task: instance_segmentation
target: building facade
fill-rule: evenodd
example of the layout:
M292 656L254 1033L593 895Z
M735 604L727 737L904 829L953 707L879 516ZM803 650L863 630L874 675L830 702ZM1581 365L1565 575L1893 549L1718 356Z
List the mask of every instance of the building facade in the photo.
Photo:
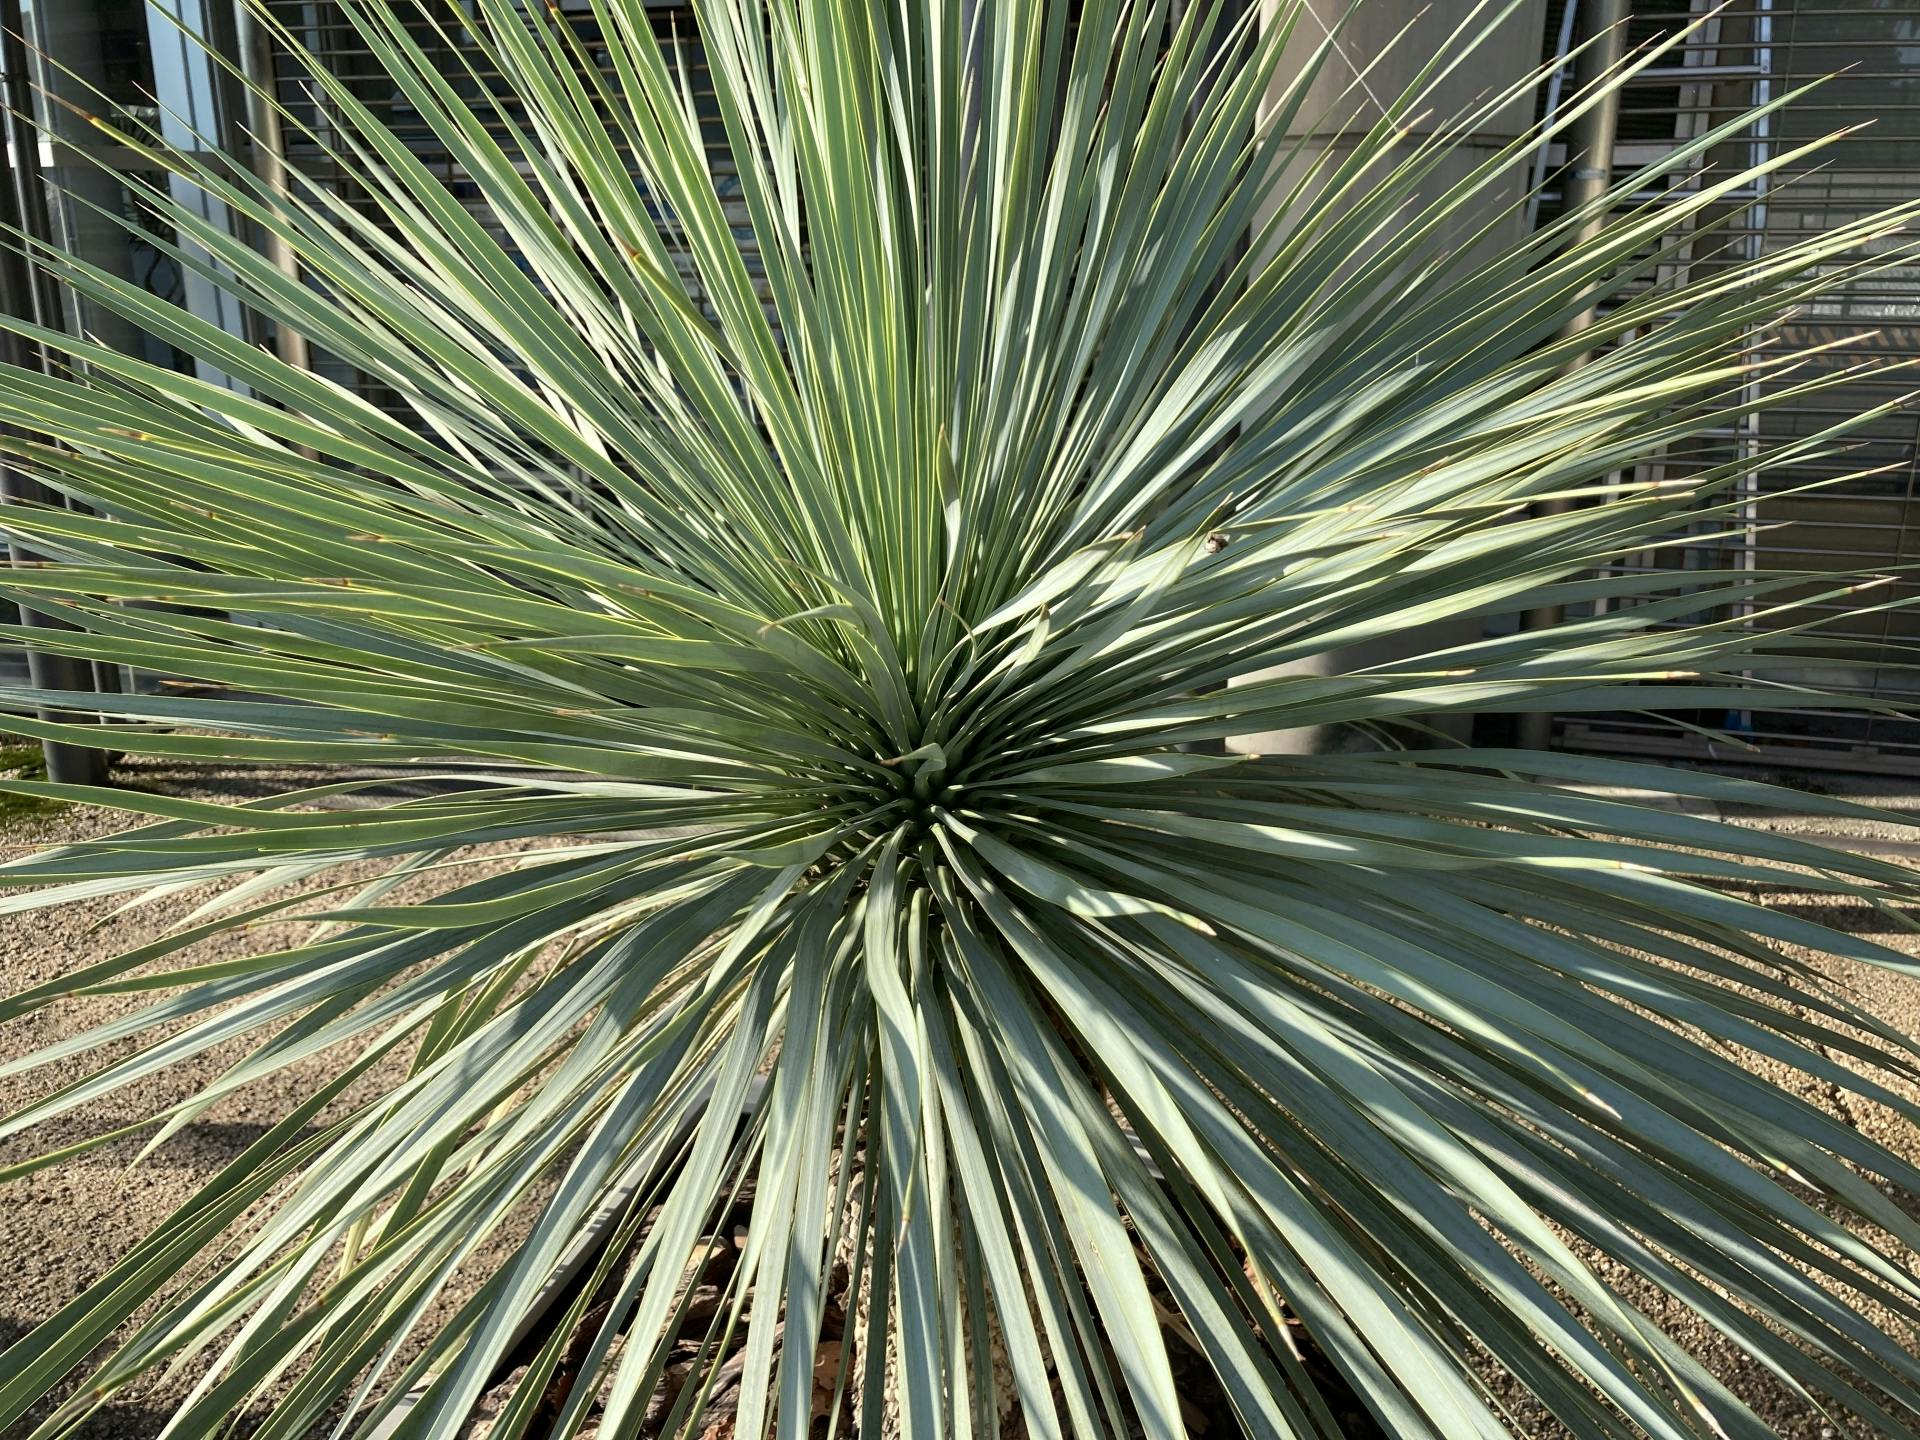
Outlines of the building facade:
M1612 140L1612 174L1621 178L1748 110L1810 86L1801 98L1696 159L1678 179L1682 190L1759 163L1776 164L1763 183L1729 196L1710 233L1672 236L1660 264L1666 279L1695 276L1920 194L1920 6L1905 0L1633 0L1626 31L1628 48L1673 42L1625 91ZM276 41L232 0L0 0L0 29L16 9L39 54L14 46L6 62L57 99L40 107L59 144L36 146L48 238L259 344L297 347L299 338L254 332L259 322L148 242L125 180L144 162L77 114L102 111L101 96L153 122L177 146L215 145L263 167L284 166L344 191L349 183L327 153L327 107L276 60ZM1893 408L1856 434L1852 448L1812 464L1758 469L1741 493L1738 525L1697 525L1664 550L1623 562L1703 571L1780 566L1875 572L1920 562L1920 406ZM1920 772L1920 723L1812 708L1757 721L1743 713L1583 716L1555 728L1555 743L1590 749ZM1590 0L1526 0L1446 91L1434 116L1541 66L1533 97L1487 119L1453 163L1462 168L1565 102L1571 86L1564 65ZM1770 385L1870 359L1920 362L1920 274L1896 273L1842 288L1754 345L1763 353L1814 349L1809 369ZM477 196L360 46L333 0L266 0L267 12L379 113L483 220ZM1915 381L1884 367L1806 401L1735 421L1701 447L1647 458L1638 478L1655 478L1754 455L1901 396ZM1340 35L1347 76L1331 68L1322 84L1387 94L1472 7L1463 1L1373 0ZM1909 670L1920 619L1890 610L1845 632L1869 645L1859 666L1806 677L1920 706L1920 670ZM1560 143L1541 147L1513 172L1503 224L1512 232L1553 219L1570 156ZM655 4L656 32L690 62L695 102L713 122L712 167L722 197L737 197L687 5ZM415 35L455 83L481 90L490 83L483 54L423 19ZM62 296L63 321L165 362L166 347L109 316L80 313ZM297 358L382 403L395 403L337 358L298 347ZM588 0L563 0L588 55L600 56ZM289 123L248 100L240 75L272 89ZM1844 130L1819 157L1795 157L1810 140ZM735 226L751 266L753 241L741 206ZM1335 0L1314 0L1326 24L1347 7ZM1339 147L1338 131L1309 138L1312 146ZM1417 27L1395 50L1387 45L1410 21ZM1633 203L1663 203L1653 191ZM1887 593L1911 593L1902 578Z

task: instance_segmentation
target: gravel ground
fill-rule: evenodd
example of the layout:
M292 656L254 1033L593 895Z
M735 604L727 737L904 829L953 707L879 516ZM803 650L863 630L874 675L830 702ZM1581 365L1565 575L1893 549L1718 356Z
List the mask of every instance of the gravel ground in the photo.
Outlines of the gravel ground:
M0 1289L0 1348L56 1312L333 1072L350 1052L337 1049L288 1067L269 1082L234 1095L135 1164L149 1131L15 1180L0 1201L0 1255L8 1264ZM197 890L117 914L118 898L69 905L0 922L0 992L8 994L155 937L206 898ZM143 1118L196 1092L252 1049L243 1038L0 1144L1 1165ZM129 763L116 773L122 785L223 802L323 781L316 775L170 768ZM153 997L103 996L65 1002L0 1027L0 1059L26 1054L133 1010ZM109 835L137 821L117 811L66 806L11 814L0 828L0 856ZM94 1415L77 1434L87 1440L146 1440L160 1433L176 1401L193 1383L144 1384ZM0 1078L0 1114L10 1114L133 1049L131 1042L21 1075ZM163 962L170 966L198 963L289 943L295 928L270 926L214 938ZM402 1077L405 1061L400 1057L376 1067L314 1123L318 1129ZM508 1229L484 1248L475 1267L484 1273L510 1253L521 1232ZM454 1284L434 1313L448 1314L471 1293L471 1284Z
M0 1206L0 1255L8 1265L0 1287L0 1347L54 1313L329 1072L338 1057L321 1056L289 1069L272 1085L232 1098L134 1165L144 1134L14 1181ZM0 993L9 993L150 937L192 907L198 897L175 896L117 916L109 900L35 914L0 931ZM1602 1272L1659 1321L1788 1440L1868 1439L1866 1432L1832 1427L1739 1352L1602 1260ZM246 1051L243 1043L207 1056L0 1146L0 1165L142 1117L198 1089ZM1753 1067L1910 1159L1920 1161L1920 1139L1913 1126L1883 1109L1756 1058ZM0 820L0 855L110 834L129 822L116 812L78 807L10 814ZM129 764L120 778L139 787L212 800L282 789L309 777ZM1757 827L1817 834L1851 847L1920 864L1920 834L1893 822L1831 822L1742 813L1726 817ZM133 998L105 997L69 1003L0 1027L0 1059L22 1054L135 1008ZM90 1440L148 1440L158 1434L183 1385L154 1382L98 1413L79 1434ZM1920 984L1867 967L1826 962L1877 1014L1908 1032L1920 1032ZM1765 901L1865 933L1920 957L1920 936L1891 931L1865 907L1837 908L1825 897L1772 893ZM76 1061L0 1080L0 1115L12 1111L95 1068L95 1062ZM1877 782L1828 780L1825 784L1894 811L1920 811L1920 795ZM1519 1427L1528 1436L1555 1437L1564 1432L1515 1397ZM199 962L242 949L234 937L219 937L189 953ZM393 1079L391 1068L372 1072L346 1107ZM498 1236L481 1263L505 1253L517 1236ZM273 942L271 932L249 935L246 948ZM457 1285L446 1309L466 1293Z
M1873 1429L1820 1414L1724 1337L1625 1267L1587 1251L1595 1271L1695 1355L1713 1375L1786 1440L1874 1440ZM1897 863L1920 865L1920 830L1896 820L1830 820L1643 794L1634 797L1776 833L1802 836ZM1855 1096L1764 1056L1746 1054L1746 1068L1853 1127L1909 1162L1920 1162L1920 1129L1882 1104ZM1809 950L1785 947L1852 989L1855 1002L1906 1034L1920 1034L1920 982L1857 962L1824 958ZM1920 935L1899 929L1863 903L1836 903L1833 896L1779 890L1752 896L1762 903L1872 940L1920 958ZM1783 775L1743 770L1728 772L1787 786L1804 786L1897 813L1920 816L1920 787L1875 778ZM1524 1395L1512 1394L1518 1429L1532 1440L1560 1440L1569 1433L1545 1415ZM1850 1221L1911 1271L1920 1260L1885 1233ZM1866 1316L1914 1348L1919 1338L1889 1314L1865 1311ZM1908 1100L1920 1100L1920 1087L1881 1075L1886 1087ZM1920 1214L1920 1196L1887 1190L1909 1213ZM1807 1190L1801 1195L1833 1216L1839 1213Z

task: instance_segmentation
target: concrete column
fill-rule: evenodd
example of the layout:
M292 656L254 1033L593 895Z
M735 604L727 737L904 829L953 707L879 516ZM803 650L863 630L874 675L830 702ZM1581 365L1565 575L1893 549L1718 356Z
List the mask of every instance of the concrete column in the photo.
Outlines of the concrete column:
M1301 143L1303 165L1330 151L1338 155L1350 149L1435 56L1448 48L1449 38L1481 10L1490 19L1497 7L1466 0L1368 0L1339 24L1348 0L1308 0L1275 80L1275 99L1337 25L1337 49L1313 80L1287 139ZM1412 134L1389 152L1389 163L1398 163L1426 136L1537 68L1541 60L1546 0L1526 0L1475 46L1465 61L1439 80L1411 121ZM1536 102L1529 95L1511 102L1457 146L1404 207L1409 218L1533 124ZM1525 164L1514 169L1503 195L1517 202L1530 172ZM1510 234L1488 241L1487 254L1519 233L1523 220L1517 213L1509 220ZM1470 218L1474 227L1484 221L1494 202L1492 193ZM1260 0L1264 17L1281 14L1284 0ZM1275 177L1284 186L1287 173Z
M1286 140L1300 151L1272 180L1273 195L1259 219L1269 221L1296 180L1324 156L1337 165L1476 9L1470 0L1370 0L1341 22L1348 0L1307 0L1275 80L1275 103L1330 31L1336 31L1338 48L1313 79ZM1541 62L1546 0L1527 0L1480 43L1466 62L1442 79L1410 120L1412 134L1386 151L1378 169L1382 175L1406 158L1425 136L1519 80ZM1479 124L1407 196L1402 209L1408 222L1533 124L1535 104L1530 96L1516 100ZM1258 676L1339 674L1471 640L1478 634L1478 621L1426 627L1387 639L1313 657ZM1435 237L1436 248L1457 245L1504 206L1508 215L1469 255L1492 256L1524 234L1525 217L1519 206L1530 176L1530 160L1523 159L1447 232ZM1312 754L1339 746L1343 737L1331 727L1307 727L1235 737L1227 743L1235 753ZM1261 0L1263 18L1283 13L1283 0ZM1441 727L1465 739L1465 724L1448 721Z

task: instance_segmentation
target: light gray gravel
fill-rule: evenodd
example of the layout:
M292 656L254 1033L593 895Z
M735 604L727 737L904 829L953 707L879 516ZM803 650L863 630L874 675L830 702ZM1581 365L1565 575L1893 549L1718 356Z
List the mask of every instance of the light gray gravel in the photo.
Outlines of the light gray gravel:
M8 1267L0 1281L0 1347L54 1314L296 1103L333 1074L347 1052L328 1052L292 1066L266 1082L227 1100L134 1165L148 1134L140 1134L14 1181L0 1196L0 1254ZM115 915L120 900L87 901L0 922L0 992L11 993L156 936L206 898L201 890ZM253 1048L242 1039L0 1144L0 1165L133 1122L197 1091ZM270 793L322 781L315 775L170 768L129 763L118 774L122 784L194 798L231 802L240 795ZM0 1059L21 1056L135 1009L151 997L110 997L68 1001L0 1027ZM138 822L108 809L69 807L15 818L0 834L0 856L103 836ZM78 1434L88 1440L148 1440L159 1433L186 1383L144 1385L100 1411ZM130 1043L0 1080L0 1114L12 1113L134 1048ZM215 937L165 962L169 967L253 952L290 941L294 927L267 927ZM322 1125L395 1081L404 1067L404 1058L377 1067L320 1119ZM507 1255L518 1234L506 1234L484 1248L480 1264L489 1268ZM472 1290L456 1284L438 1310L446 1314Z
M133 1166L142 1138L131 1139L17 1180L0 1200L0 1346L53 1314L332 1069L335 1057L321 1056L292 1068L271 1084L229 1101ZM0 990L9 993L151 936L197 901L182 895L118 916L109 902L82 904L32 916L0 930ZM1601 1256L1597 1266L1789 1440L1869 1439L1864 1431L1832 1427L1750 1361ZM0 1164L141 1117L196 1090L245 1051L244 1043L223 1050L0 1146ZM1920 1161L1920 1137L1913 1126L1884 1110L1756 1058L1753 1067L1910 1159ZM209 800L276 791L311 777L150 766L126 766L125 783ZM1726 817L1758 827L1818 834L1886 856L1920 861L1920 833L1893 821L1834 824L1743 811ZM134 1000L111 997L68 1003L0 1028L0 1058L17 1056L134 1008ZM0 834L0 855L109 834L130 822L106 809L69 808L15 819ZM158 1434L180 1385L154 1384L112 1404L79 1433L91 1440L149 1440ZM1876 1014L1909 1032L1920 1032L1920 983L1862 966L1827 962ZM1801 908L1920 957L1920 936L1892 930L1863 907L1836 908L1824 897L1775 893L1766 903ZM76 1061L0 1081L0 1113L8 1113L86 1072L98 1062ZM1827 779L1820 782L1890 810L1920 812L1920 786L1905 790L1884 783ZM1564 1432L1515 1396L1522 1434L1555 1438ZM195 961L242 951L240 941L228 935L199 946ZM390 1069L371 1074L358 1092L362 1097L392 1078ZM253 932L245 949L273 941L271 933ZM513 1236L489 1246L489 1261L505 1251Z

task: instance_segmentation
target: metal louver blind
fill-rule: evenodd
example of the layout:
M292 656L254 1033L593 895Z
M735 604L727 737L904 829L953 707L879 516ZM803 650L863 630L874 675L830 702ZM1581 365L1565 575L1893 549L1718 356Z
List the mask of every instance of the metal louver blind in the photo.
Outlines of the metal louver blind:
M1766 256L1813 232L1835 228L1920 193L1920 10L1909 0L1747 0L1716 12L1706 0L1639 0L1630 37L1636 42L1707 17L1679 49L1636 80L1624 98L1616 159L1620 176L1757 104L1841 71L1845 72L1712 155L1683 184L1694 188L1844 127L1873 121L1810 159L1792 162L1749 191L1729 197L1730 227L1682 247L1665 270L1669 279L1705 278L1732 261ZM1920 409L1907 405L1854 432L1850 453L1767 470L1745 485L1735 535L1707 536L1728 526L1697 524L1664 549L1626 562L1692 570L1786 567L1838 572L1876 572L1920 561ZM1704 711L1660 717L1624 714L1572 719L1560 731L1561 743L1575 747L1781 764L1920 771L1920 724L1866 713L1812 707L1783 713ZM1771 337L1755 337L1764 356L1843 342L1792 374L1757 379L1750 396L1861 362L1920 360L1920 273L1910 267L1824 295ZM1904 394L1916 385L1910 373L1853 378L1836 388L1745 419L1684 453L1670 453L1640 467L1638 478L1654 479L1769 451ZM1877 656L1895 666L1912 661L1920 621L1899 611L1849 620L1850 602L1836 598L1811 607L1829 635L1869 643ZM1805 680L1920 707L1920 674L1863 664L1807 670ZM1888 599L1912 596L1917 582L1903 577L1879 593ZM1549 45L1560 32L1566 0L1556 0L1548 25Z
M482 196L385 72L332 0L267 0L276 18L395 133L487 230L511 248ZM702 126L711 175L751 275L766 300L757 247L726 140L691 5L657 4L650 6L654 32L664 47L686 67L687 79ZM327 105L298 65L283 55L276 58L275 86L293 121L285 132L286 163L375 217L379 207L354 188L316 138L328 134ZM445 14L444 29L435 29L408 9L410 32L441 72L468 100L478 100L488 91L505 96L500 75L458 23L458 15ZM618 90L596 20L584 0L570 0L559 7L613 90ZM335 357L315 352L312 367L392 410L404 409L397 398ZM684 256L678 263L693 302L712 315L707 296ZM473 106L496 139L506 144L506 130L487 104Z

